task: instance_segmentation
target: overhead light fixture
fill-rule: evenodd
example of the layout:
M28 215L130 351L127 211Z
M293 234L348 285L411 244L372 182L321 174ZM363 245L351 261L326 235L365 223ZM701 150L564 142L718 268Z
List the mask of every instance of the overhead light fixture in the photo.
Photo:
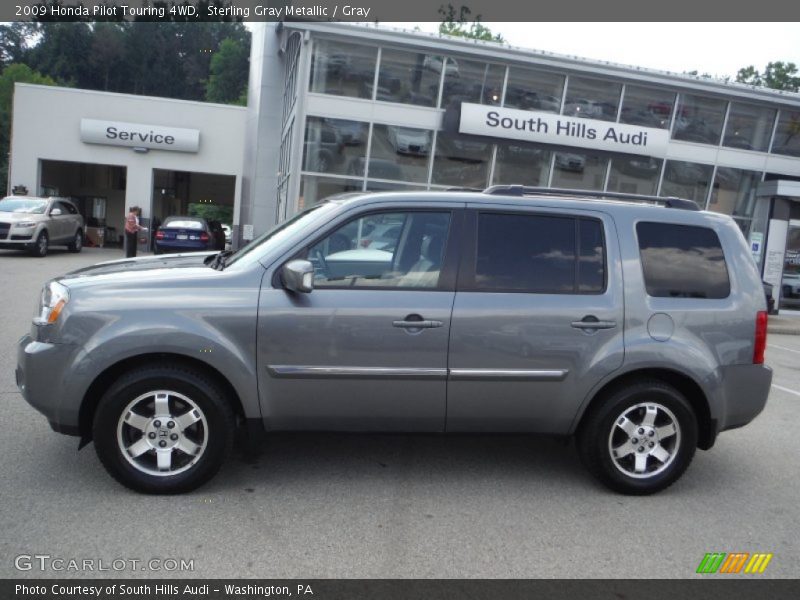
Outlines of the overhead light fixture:
M132 150L137 153L147 153L149 152L149 148L143 147L133 147Z

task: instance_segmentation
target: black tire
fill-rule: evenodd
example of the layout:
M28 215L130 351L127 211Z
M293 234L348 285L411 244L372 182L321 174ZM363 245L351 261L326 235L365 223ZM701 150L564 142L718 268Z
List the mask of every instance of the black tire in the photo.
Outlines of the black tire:
M97 454L109 474L126 487L139 492L155 494L174 494L188 492L204 484L214 476L232 449L235 420L231 405L215 383L193 369L170 363L143 367L123 375L104 394L94 415L93 436ZM171 414L174 407L176 421L190 412L196 413L190 404L182 407L182 398L188 398L200 412L203 418L184 430L174 424L168 429L153 414L149 415L148 435L122 421L131 411L143 414L149 400L137 400L154 392L166 390L171 393L167 402ZM154 446L135 458L129 458L122 446L128 443L167 444L167 435L180 433L181 440L172 452L170 448L165 449L175 462L172 468L181 470L174 474L167 474L170 468L158 474L150 474L155 470L161 470L161 465L154 464L159 453ZM190 429L199 449L200 438L206 440L194 457L180 450L180 445ZM144 439L154 433L152 442ZM157 406L153 400L153 412ZM130 406L138 401L139 405Z
M582 461L589 471L606 486L618 492L634 495L647 495L663 490L679 479L691 462L697 446L698 430L696 415L686 398L672 386L658 380L643 380L613 390L592 407L581 423L577 438L577 447ZM645 415L649 411L656 415L653 427L648 426ZM669 423L674 419L677 426L674 433L669 434ZM636 462L643 459L645 467L637 473ZM649 453L656 452L661 456L668 456L664 461ZM651 444L655 444L655 450L648 449ZM633 429L629 434L623 427ZM640 414L643 421L636 422Z
M46 257L49 247L49 237L46 230L43 230L37 237L34 243L30 248L30 253L32 256L41 258Z
M67 245L68 251L74 253L80 253L83 247L83 233L79 228L74 237L72 242Z

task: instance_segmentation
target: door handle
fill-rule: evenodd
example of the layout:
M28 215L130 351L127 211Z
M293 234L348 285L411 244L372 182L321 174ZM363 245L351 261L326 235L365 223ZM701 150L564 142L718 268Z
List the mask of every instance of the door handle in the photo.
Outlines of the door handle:
M420 315L412 314L407 316L402 320L396 320L391 323L395 327L407 329L428 329L442 327L444 322L436 320L425 320Z
M574 321L571 323L571 327L586 330L591 330L610 329L616 327L616 321L606 320L600 320L596 317L592 315L588 315L579 321Z

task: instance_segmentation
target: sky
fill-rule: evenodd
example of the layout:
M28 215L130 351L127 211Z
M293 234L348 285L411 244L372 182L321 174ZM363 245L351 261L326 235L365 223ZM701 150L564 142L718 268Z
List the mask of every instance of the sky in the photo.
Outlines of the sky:
M485 22L493 33L501 33L508 43L515 46L680 73L695 70L715 76L734 78L739 68L753 65L761 72L770 61L794 62L800 68L800 23L557 23L513 23ZM386 23L387 26L409 29L419 26L423 31L437 32L439 23Z

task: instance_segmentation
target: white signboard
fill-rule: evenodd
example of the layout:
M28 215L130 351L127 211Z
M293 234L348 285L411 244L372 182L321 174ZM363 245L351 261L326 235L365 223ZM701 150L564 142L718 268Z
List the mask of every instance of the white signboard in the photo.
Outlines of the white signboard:
M756 265L760 265L760 261L761 257L763 240L763 233L757 232L751 232L749 238L751 248L751 252Z
M669 138L668 130L643 127L585 118L572 117L543 112L528 111L467 103L462 103L459 129L460 133L511 139L530 142L551 144L658 157L665 157Z
M775 290L780 289L782 276L784 268L784 263L788 226L788 222L776 219L770 219L769 225L763 272L763 280L773 285Z
M89 119L81 119L80 130L80 137L83 142L88 143L184 152L198 152L200 130L121 122Z
M254 237L254 228L252 224L244 224L242 228L242 236L243 240L248 241L252 240Z

